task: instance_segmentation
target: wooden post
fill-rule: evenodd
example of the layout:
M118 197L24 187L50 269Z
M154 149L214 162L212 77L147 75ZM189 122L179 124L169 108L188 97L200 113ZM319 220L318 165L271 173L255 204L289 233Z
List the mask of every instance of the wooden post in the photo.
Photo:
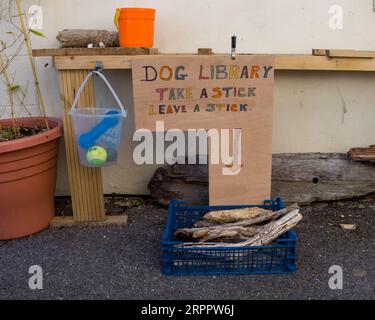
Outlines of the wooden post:
M90 168L81 166L79 162L75 135L72 121L69 112L74 99L75 94L89 71L87 70L59 70L59 79L61 106L64 128L64 135L68 169L69 183L72 201L73 211L73 217L75 221L85 222L96 221L105 221L105 215L102 180L100 168ZM78 102L78 108L95 106L95 97L94 93L93 80L90 79Z

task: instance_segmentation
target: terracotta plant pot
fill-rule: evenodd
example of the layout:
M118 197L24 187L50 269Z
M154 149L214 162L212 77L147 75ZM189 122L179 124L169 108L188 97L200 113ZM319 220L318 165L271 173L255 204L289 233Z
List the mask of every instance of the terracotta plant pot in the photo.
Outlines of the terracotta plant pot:
M59 147L59 139L62 134L62 124L60 120L52 118L47 118L50 127L49 131L28 137L6 142L0 142L0 240L4 240L17 238L29 235L48 227L54 215L54 196L56 180L58 151ZM30 118L17 118L17 125L33 126L36 123ZM0 125L5 126L11 125L11 120L0 120ZM37 118L42 124L43 118Z

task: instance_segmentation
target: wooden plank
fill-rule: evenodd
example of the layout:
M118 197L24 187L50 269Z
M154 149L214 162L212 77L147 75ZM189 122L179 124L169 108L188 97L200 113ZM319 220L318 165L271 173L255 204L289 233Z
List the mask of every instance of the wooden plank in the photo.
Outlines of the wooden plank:
M99 55L97 56L54 56L54 62L55 68L59 70L73 70L94 69L97 61L102 62L104 69L131 69L131 56L103 56Z
M213 53L212 48L198 48L197 53L199 55L212 55Z
M312 51L313 55L318 56L327 56L333 58L370 58L370 59L375 57L375 51L363 51L357 50L337 49L313 49Z
M115 215L113 216L106 216L105 220L101 221L93 221L89 222L81 221L77 221L71 216L55 216L51 222L49 227L55 228L78 227L98 227L121 226L128 226L128 215Z
M317 56L328 56L328 52L327 51L329 50L325 49L312 49L312 55Z
M304 154L273 154L272 173L272 197L280 196L286 202L290 203L297 202L301 204L306 204L316 201L328 201L361 197L375 192L375 164L363 162L351 161L349 156L345 154L327 153L308 153ZM170 199L174 198L186 201L190 204L197 205L208 205L208 165L182 165L177 164L172 167L167 165L157 169L148 186L151 194L160 204L167 205Z
M72 199L73 213L75 221L104 221L105 215L102 180L100 169L83 167L79 163L76 141L73 125L69 112L74 99L74 96L85 77L88 71L84 70L59 70L60 95L63 119L65 144L67 160L69 181L70 190ZM93 81L90 80L79 100L77 108L95 106L95 98L94 94Z
M360 71L371 72L375 71L375 59L341 58L331 58L324 56L302 55L275 55L275 70L318 71ZM63 70L94 69L96 61L102 61L105 69L131 69L133 59L144 56L130 56L114 55L108 56L99 55L95 56L55 56L54 58L55 68ZM175 54L167 55L166 53L161 56L172 57L191 57L197 55Z
M154 55L158 54L158 48L151 48L121 47L110 47L108 48L62 48L40 49L34 49L32 52L34 57L49 56L81 56L104 55L131 55L129 56L138 55Z
M298 70L305 71L303 70L318 71L362 71L371 72L375 71L375 59L368 59L346 58L331 58L324 56L300 55L277 55L275 58L275 70Z
M328 51L328 56L334 58L358 58L371 59L375 57L375 51L367 51L347 50L332 50L332 49Z

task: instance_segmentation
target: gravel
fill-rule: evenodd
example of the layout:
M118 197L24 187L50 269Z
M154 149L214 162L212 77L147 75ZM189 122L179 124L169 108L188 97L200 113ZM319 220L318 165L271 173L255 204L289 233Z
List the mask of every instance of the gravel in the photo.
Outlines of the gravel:
M375 299L375 293L375 237L374 233L375 217L375 198L367 198L363 200L322 203L302 207L303 221L297 226L298 238L298 270L292 274L283 275L166 277L161 274L161 255L160 242L167 218L167 211L159 206L146 203L124 209L131 222L129 227L48 229L37 234L23 239L0 242L0 300L7 299ZM31 275L27 272L32 264L42 266L44 278L43 290L30 290L27 284ZM333 290L329 288L328 282L331 275L327 272L332 265L340 265L343 269L343 290ZM345 231L339 226L343 224L357 224L357 230Z

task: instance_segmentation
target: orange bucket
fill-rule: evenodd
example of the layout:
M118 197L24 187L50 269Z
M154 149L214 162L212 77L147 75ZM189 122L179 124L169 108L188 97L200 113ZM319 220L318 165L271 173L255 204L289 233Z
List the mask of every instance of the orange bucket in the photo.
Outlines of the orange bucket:
M139 47L152 48L154 40L154 26L155 14L156 10L148 8L122 8L116 10L116 14L114 20L115 24L119 31L119 37L120 47Z

